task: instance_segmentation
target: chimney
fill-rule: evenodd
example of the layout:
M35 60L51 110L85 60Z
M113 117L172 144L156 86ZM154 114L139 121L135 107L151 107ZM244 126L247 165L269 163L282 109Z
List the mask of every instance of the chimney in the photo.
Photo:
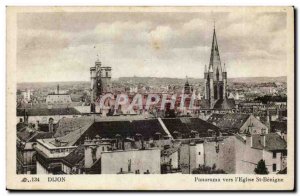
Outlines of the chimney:
M265 134L261 134L260 138L261 136L261 143L263 146L264 148L266 145L266 138Z

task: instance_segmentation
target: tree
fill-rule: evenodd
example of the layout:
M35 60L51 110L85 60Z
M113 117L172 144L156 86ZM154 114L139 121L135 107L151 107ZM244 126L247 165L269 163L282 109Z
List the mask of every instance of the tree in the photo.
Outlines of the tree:
M254 170L255 173L258 174L268 174L269 173L267 167L266 169L265 161L261 159L258 163L256 168Z

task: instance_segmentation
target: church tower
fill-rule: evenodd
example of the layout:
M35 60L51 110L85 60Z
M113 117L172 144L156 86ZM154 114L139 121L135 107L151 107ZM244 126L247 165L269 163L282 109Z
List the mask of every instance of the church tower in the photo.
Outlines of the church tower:
M226 100L227 98L227 74L225 65L225 63L223 68L222 68L220 55L219 52L215 27L214 26L210 58L208 69L208 71L206 65L205 66L204 78L205 80L205 99L208 100L210 109L213 109L216 103L220 100Z
M102 66L101 60L97 59L94 67L90 67L91 90L91 112L95 112L95 103L100 97L102 95L105 93L111 92L112 88L111 73L111 67L107 66Z

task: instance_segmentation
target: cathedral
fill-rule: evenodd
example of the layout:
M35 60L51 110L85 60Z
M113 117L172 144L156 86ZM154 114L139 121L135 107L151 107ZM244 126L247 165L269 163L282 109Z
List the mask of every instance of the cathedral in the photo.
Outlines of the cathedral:
M208 70L206 64L205 66L204 77L205 81L205 85L204 100L202 100L202 108L204 109L227 110L233 109L235 107L234 100L232 99L228 99L227 84L227 73L225 64L222 66L220 57L215 28L214 28L213 32L213 36L211 50L210 59L208 68Z

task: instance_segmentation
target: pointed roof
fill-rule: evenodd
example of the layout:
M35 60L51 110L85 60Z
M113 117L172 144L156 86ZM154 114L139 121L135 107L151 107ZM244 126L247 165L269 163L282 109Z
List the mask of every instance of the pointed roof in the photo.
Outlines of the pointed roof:
M188 77L187 75L186 77L186 81L185 86L189 86Z
M222 70L221 65L221 61L219 53L218 45L217 40L215 28L214 27L213 36L211 51L209 66L209 70L212 69L213 69L214 73L215 73L214 75L214 79L216 79L216 70L218 69L219 71Z

